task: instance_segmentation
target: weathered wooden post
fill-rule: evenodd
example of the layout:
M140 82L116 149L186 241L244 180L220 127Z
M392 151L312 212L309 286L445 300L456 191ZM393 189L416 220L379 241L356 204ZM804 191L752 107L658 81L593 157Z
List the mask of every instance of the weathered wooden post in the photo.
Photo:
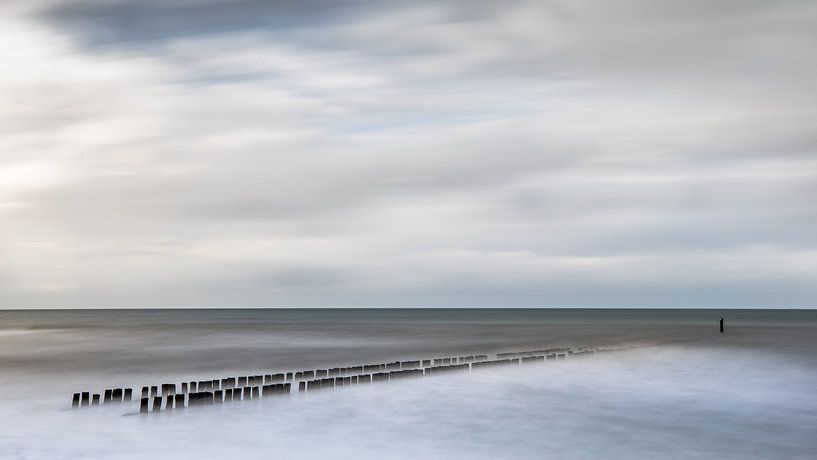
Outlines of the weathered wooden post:
M72 403L72 408L78 408L80 404L80 393L75 393L73 394Z
M146 414L148 413L149 399L148 397L142 397L140 400L140 408L139 413L142 414Z

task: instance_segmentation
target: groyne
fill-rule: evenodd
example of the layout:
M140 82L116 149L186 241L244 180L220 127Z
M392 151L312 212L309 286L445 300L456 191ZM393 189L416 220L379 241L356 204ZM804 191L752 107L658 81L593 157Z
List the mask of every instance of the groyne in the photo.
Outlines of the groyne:
M477 354L420 359L398 360L380 363L328 368L245 375L141 385L138 399L133 399L133 388L106 388L99 392L81 391L73 393L70 407L80 410L94 406L120 405L138 403L138 414L153 414L197 407L289 396L293 393L303 394L364 384L379 383L412 378L419 378L456 373L468 373L482 369L525 365L554 360L572 359L594 355L611 349L572 347L503 352L492 354Z

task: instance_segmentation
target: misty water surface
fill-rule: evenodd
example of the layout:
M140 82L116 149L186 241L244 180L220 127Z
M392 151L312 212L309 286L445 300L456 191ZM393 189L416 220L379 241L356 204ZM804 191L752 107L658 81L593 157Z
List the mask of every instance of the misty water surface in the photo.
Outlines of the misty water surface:
M0 312L0 381L7 390L0 399L0 458L222 458L364 458L814 458L817 453L817 399L816 318L812 312L734 311L727 315L727 334L716 333L719 312L696 310L657 311L549 310L179 310L145 311ZM629 349L588 358L396 382L150 416L135 416L136 405L70 410L71 392L233 375L472 353L505 351L551 346L598 346Z

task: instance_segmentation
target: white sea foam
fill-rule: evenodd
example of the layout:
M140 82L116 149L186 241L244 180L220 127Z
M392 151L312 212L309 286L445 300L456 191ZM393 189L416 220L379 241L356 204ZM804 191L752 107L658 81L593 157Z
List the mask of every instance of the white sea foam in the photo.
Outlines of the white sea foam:
M223 459L236 458L441 458L814 458L817 454L817 401L812 390L817 387L817 368L784 355L748 349L663 346L606 354L592 358L527 365L514 369L496 369L324 391L316 393L144 416L133 414L136 406L66 410L67 401L49 397L38 401L28 397L37 387L25 389L19 400L6 398L0 409L4 426L0 438L0 458L52 459L171 458Z

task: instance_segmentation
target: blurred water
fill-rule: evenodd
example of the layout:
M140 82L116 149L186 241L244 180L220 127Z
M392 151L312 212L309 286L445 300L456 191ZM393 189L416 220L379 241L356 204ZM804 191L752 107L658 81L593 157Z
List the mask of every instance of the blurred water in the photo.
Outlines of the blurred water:
M464 458L817 458L817 395L817 314L809 311L728 311L726 335L717 333L718 312L699 310L131 310L123 311L0 311L0 382L6 390L0 397L0 458L236 458ZM516 350L553 346L627 346L629 350L580 359L396 382L147 416L133 415L135 405L70 410L71 392L233 375L327 367L402 359Z

